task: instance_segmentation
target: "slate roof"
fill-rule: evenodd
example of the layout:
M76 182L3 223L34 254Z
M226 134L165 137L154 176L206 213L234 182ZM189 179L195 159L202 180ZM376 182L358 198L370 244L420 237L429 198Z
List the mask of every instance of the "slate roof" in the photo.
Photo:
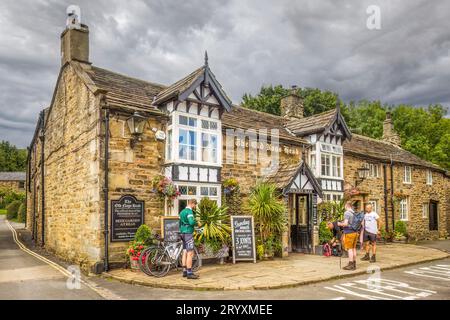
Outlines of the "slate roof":
M336 108L319 114L307 117L300 119L290 120L286 122L286 127L292 132L297 135L303 136L323 131L324 129L330 125L334 118L336 113Z
M279 129L279 136L280 140L292 142L296 144L309 144L309 142L303 138L295 136L284 127L284 123L285 119L279 116L274 115L238 106L233 106L230 112L224 112L222 118L223 127L234 129L240 128L245 130L252 129L258 130L259 129L267 129L269 135L271 129Z
M0 181L25 181L26 179L26 172L0 172Z
M445 170L436 165L424 160L408 151L405 150L400 147L390 143L360 135L353 134L351 141L345 141L343 146L345 155L346 154L354 155L365 158L370 158L387 162L391 162L391 155L394 162L424 167L443 172L445 172Z
M266 182L273 184L279 189L284 189L292 180L299 169L300 165L298 162L297 164L280 161L278 169L267 176L265 179Z

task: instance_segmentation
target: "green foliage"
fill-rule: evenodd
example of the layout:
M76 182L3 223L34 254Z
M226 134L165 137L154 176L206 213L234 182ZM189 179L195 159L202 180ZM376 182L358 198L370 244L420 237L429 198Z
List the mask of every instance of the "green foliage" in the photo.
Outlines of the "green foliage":
M17 191L7 188L1 188L0 191L0 208L5 208L12 202L17 200L21 201L25 201L25 193L19 192L15 192Z
M284 202L280 198L280 196L274 185L266 183L258 183L252 190L248 200L247 206L249 211L254 216L261 241L265 248L265 253L268 255L274 255L273 242L281 241L281 235L286 229L287 222L285 217L286 209Z
M323 202L318 205L318 209L320 214L320 217L321 221L331 221L331 222L344 220L343 219L345 210L345 201L343 198L341 201L337 202L331 201Z
M19 209L20 205L21 207L22 201L18 200L11 202L6 208L7 212L7 219L10 220L16 219L18 214Z
M386 230L383 226L380 231L380 232L382 239L383 239L388 242L392 242L395 236L395 232L390 230L391 231L386 231Z
M353 132L377 139L381 139L383 134L383 122L386 117L386 107L382 106L380 101L376 101L370 102L366 100L362 100L357 104L350 102L349 105L343 108L343 114L346 119L347 125Z
M196 239L201 242L208 242L219 241L223 244L228 242L231 235L230 218L227 212L229 208L225 207L218 207L216 202L204 197L200 202L196 210L196 217L201 227L201 232L195 235Z
M333 237L332 231L327 228L327 223L326 221L322 221L319 226L319 243L322 244L325 242L329 242Z
M403 221L397 221L395 224L395 232L402 235L403 236L407 236L407 227L405 222Z
M151 229L146 225L144 224L140 226L136 232L134 239L136 243L137 242L143 243L147 246L153 243L153 237Z
M17 219L18 217L18 222L25 223L26 221L26 203L24 202L23 201L18 210L18 212Z
M27 152L26 150L20 149L12 145L6 141L0 141L0 171L12 172L17 171L26 171Z

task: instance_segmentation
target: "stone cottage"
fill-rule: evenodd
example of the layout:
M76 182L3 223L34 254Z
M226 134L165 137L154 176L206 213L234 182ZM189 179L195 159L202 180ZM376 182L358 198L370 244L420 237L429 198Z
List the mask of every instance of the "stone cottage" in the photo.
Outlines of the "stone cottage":
M369 159L377 159L377 163L385 164L387 159L349 151L359 149L360 136L350 134L339 108L313 117L303 118L303 103L294 90L282 100L283 116L276 116L247 109L232 104L210 67L207 54L201 67L169 86L128 77L93 65L89 59L89 28L75 19L70 19L61 37L61 67L50 106L42 111L29 150L27 180L27 225L35 241L64 259L81 265L84 270L97 273L125 262L124 251L137 228L142 222L157 230L163 217L176 216L190 198L200 199L206 197L230 207L230 214L246 213L242 204L257 181L269 181L278 187L288 207L289 230L283 237L284 255L291 251L312 253L318 242L318 204L321 200L336 201L344 197L346 185L353 182L354 170ZM180 193L177 197L163 198L153 191L155 178L169 178ZM445 171L411 157L413 167L433 170L433 193ZM438 201L440 235L444 234L445 218L441 217L449 208L439 192L428 200ZM234 195L224 195L223 182L232 177L238 181L239 188ZM384 150L377 151L378 146L392 145L384 142L371 143L375 155L386 154ZM425 219L421 224L420 235L425 234ZM395 164L398 171L402 162L398 157Z
M300 160L308 153L309 142L285 129L283 118L246 109L233 105L209 67L207 54L203 66L173 84L168 86L131 78L94 66L89 60L89 28L79 23L69 24L61 37L62 58L60 71L50 106L42 111L30 147L29 159L27 209L28 228L32 231L33 239L62 258L81 265L85 271L100 272L112 265L123 263L125 249L134 232L128 228L121 229L113 213L118 205L143 208L143 217L134 221L159 229L162 216L176 215L186 204L187 199L207 197L222 205L222 180L235 176L239 184L239 195L231 199L230 214L242 214L242 208L232 203L241 203L258 180L272 179L280 187L289 205L298 204L297 198L289 194L302 195L301 214L308 216L316 206L322 190L308 166ZM170 178L181 194L174 199L161 199L152 189L152 181L159 176ZM312 238L317 238L317 228L308 224L307 242L303 242L301 247L286 234L283 245L285 253L291 250L312 251Z
M0 172L0 189L4 188L5 189L10 189L19 192L25 192L25 188L26 174L25 172Z

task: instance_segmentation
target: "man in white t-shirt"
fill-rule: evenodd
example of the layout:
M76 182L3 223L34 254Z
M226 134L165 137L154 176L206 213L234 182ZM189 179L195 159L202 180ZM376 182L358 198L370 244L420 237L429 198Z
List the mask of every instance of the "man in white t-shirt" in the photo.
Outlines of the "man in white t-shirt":
M381 227L380 223L379 216L376 212L372 211L373 209L372 204L366 204L366 212L364 217L363 226L364 233L363 240L365 243L366 255L360 260L365 261L369 261L372 263L376 262L376 243L377 237L380 233L380 227ZM372 248L372 257L369 256L370 250L370 244Z

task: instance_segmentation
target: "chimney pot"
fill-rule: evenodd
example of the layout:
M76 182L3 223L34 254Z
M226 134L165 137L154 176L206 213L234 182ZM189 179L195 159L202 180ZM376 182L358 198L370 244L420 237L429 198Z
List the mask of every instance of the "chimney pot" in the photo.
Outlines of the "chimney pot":
M86 63L89 63L89 27L80 23L81 12L78 6L69 6L67 10L68 20L64 31L61 36L61 61L62 65L73 60Z

